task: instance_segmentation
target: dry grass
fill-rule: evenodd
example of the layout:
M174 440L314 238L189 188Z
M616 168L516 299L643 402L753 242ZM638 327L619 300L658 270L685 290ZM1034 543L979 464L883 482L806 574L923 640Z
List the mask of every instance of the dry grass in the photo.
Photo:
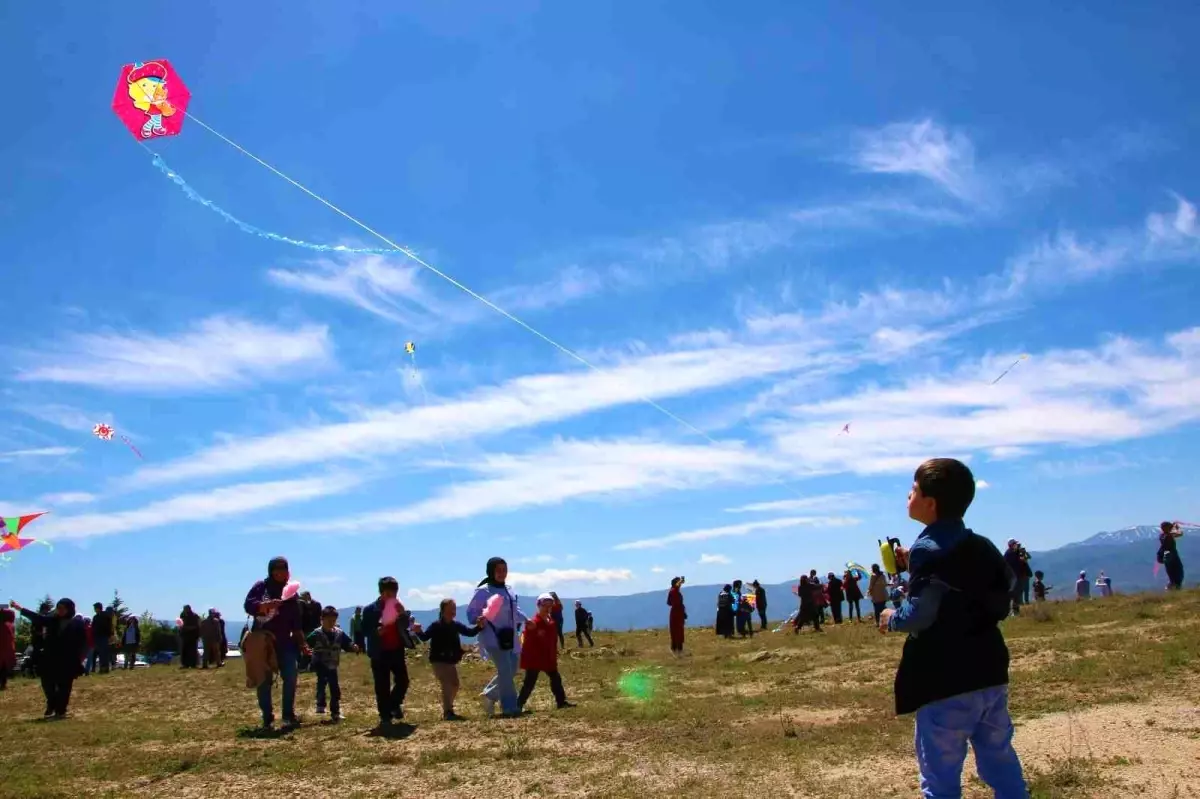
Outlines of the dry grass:
M902 639L878 635L870 625L853 624L798 636L768 633L750 640L718 641L706 630L689 631L690 658L673 660L663 631L598 636L596 649L560 659L567 690L579 708L557 712L543 684L531 702L532 714L517 720L482 720L473 695L489 676L483 663L464 663L461 712L473 719L459 724L441 723L435 682L426 664L413 660L407 725L391 736L373 735L373 695L364 658L346 657L342 677L346 723L321 725L311 713L314 677L302 675L299 708L308 711L304 727L282 736L256 737L257 706L236 661L223 671L184 673L166 666L78 680L69 721L51 724L38 720L43 701L35 683L18 679L0 699L0 797L158 796L453 796L484 795L638 797L663 789L687 796L715 796L749 789L788 797L843 791L849 783L879 796L913 796L916 788L911 721L892 714L891 682ZM1018 744L1037 797L1109 795L1200 796L1200 715L1194 699L1200 680L1200 593L1187 593L1059 605L1005 624L1013 656L1012 710L1018 722ZM647 702L624 697L618 687L621 675L634 667L654 676L657 689ZM967 796L988 796L967 766Z

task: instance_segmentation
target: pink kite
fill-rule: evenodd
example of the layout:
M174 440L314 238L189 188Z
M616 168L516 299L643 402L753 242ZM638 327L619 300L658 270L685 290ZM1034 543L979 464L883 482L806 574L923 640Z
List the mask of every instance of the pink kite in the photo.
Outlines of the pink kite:
M298 595L300 588L300 583L297 581L290 581L284 588L281 595L281 600L285 601L292 599Z
M123 66L117 82L112 104L114 112L134 137L140 140L153 137L178 135L181 131L190 97L189 91L167 60L161 59L155 61L137 62Z
M503 603L503 597L499 594L494 594L488 600L482 613L482 615L488 622L494 622L501 610Z

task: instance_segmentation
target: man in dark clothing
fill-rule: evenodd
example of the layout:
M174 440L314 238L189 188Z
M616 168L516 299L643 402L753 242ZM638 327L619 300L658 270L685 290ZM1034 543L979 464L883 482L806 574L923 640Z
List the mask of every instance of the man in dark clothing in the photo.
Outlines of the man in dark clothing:
M767 629L767 593L765 588L761 585L757 579L751 584L755 590L755 606L759 616L762 630Z
M588 642L589 647L593 647L594 643L591 634L591 615L582 605L581 601L576 600L574 604L575 632L577 640L577 646L581 648L583 644L583 638L586 637Z
M180 655L181 669L197 668L199 664L198 645L201 632L201 617L193 611L189 605L184 605L180 617L181 624L180 629L181 651Z
M844 588L842 580L837 577L835 573L831 572L827 575L827 584L830 608L834 624L838 625L842 623L842 605L845 598Z
M31 622L35 631L40 631L42 647L38 668L46 701L45 718L65 719L74 680L82 673L82 659L86 644L86 635L82 620L76 617L76 609L72 600L64 598L59 600L52 615L34 613L14 602L9 604Z
M94 643L94 648L92 656L93 663L92 670L96 670L96 664L100 673L109 673L113 657L111 639L115 631L114 616L112 609L105 609L101 603L97 602L93 606L95 614L92 619L92 628Z
M364 607L362 616L365 639L370 660L380 724L385 727L404 716L403 705L409 685L409 678L405 657L404 633L408 630L410 615L397 600L398 582L394 577L383 577L378 581L379 599Z
M246 641L252 636L261 636L268 633L275 653L282 689L281 697L283 722L291 727L301 723L295 713L295 694L298 676L298 659L301 654L310 650L300 628L300 609L295 597L283 601L282 595L291 574L287 558L279 556L269 560L266 579L257 581L247 593L243 607L246 614L254 618L253 627L244 631L239 648L244 650ZM268 670L257 688L258 703L262 714L264 727L269 729L274 723L272 695L273 674Z
M999 797L1028 797L1020 761L1012 745L1014 730L1008 708L1009 654L998 624L1007 617L1016 577L992 542L965 527L963 518L975 495L975 480L967 465L953 459L936 459L923 463L916 471L908 502L909 517L926 525L908 555L910 581L907 596L899 610L883 610L880 621L880 632L908 632L895 680L896 713L916 713L915 733L921 792L926 796L959 796L968 740L974 750L978 773Z
M1007 543L1007 548L1003 556L1005 563L1014 574L1015 580L1011 594L1011 614L1019 616L1025 593L1024 586L1024 574L1029 569L1027 560L1023 555L1023 549L1016 539L1010 539Z

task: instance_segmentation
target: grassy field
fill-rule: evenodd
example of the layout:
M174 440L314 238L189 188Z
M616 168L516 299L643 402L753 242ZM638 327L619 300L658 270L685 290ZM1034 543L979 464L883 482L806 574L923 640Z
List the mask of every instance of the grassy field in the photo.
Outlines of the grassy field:
M763 634L748 640L717 641L709 630L689 630L689 658L670 658L665 631L597 635L596 649L565 652L560 665L574 709L556 711L543 680L529 705L533 713L516 720L482 720L475 694L489 676L486 665L466 662L459 710L471 719L462 723L441 722L436 684L425 662L412 660L407 724L386 737L377 733L369 672L364 657L346 656L342 676L345 723L323 725L313 713L314 676L301 675L298 706L306 723L293 732L268 738L256 736L257 708L237 660L221 671L186 672L163 666L78 680L68 721L41 722L43 700L36 682L17 679L0 698L0 797L159 796L575 796L642 797L666 790L681 796L714 796L752 790L764 796L916 795L911 719L893 716L891 686L902 638L879 635L870 624L846 624L823 633ZM1018 726L1018 745L1037 797L1200 797L1200 592L1049 605L1005 624L1012 655L1012 707ZM622 695L621 677L632 670L652 676L654 696L640 702ZM988 796L967 764L967 796Z

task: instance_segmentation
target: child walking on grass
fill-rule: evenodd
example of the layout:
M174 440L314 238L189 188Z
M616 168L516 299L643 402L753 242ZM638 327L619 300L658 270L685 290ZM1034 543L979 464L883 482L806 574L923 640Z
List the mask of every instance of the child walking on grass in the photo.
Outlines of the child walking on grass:
M556 625L550 614L555 600L550 594L541 594L537 600L537 614L526 624L519 666L525 671L524 680L518 696L518 705L522 712L536 684L540 673L545 672L549 678L551 691L555 699L557 708L562 709L574 707L567 699L557 665L558 650Z
M992 542L965 527L963 517L974 498L976 481L966 465L954 459L933 459L917 468L908 502L909 517L926 525L908 554L910 580L906 599L898 610L884 609L880 621L880 632L908 632L894 685L897 714L915 713L915 745L922 795L931 799L962 797L962 770L969 741L974 750L978 774L999 799L1027 799L1028 793L1020 762L1012 744L1014 729L1008 709L1009 654L998 624L1008 616L1011 593L1016 577Z
M477 636L486 621L482 616L478 618L474 629L456 621L457 606L453 599L448 598L440 601L439 618L418 634L422 641L430 642L429 658L432 669L440 685L444 721L459 721L464 719L455 713L454 704L460 685L457 667L463 656L460 634L469 637Z
M329 706L332 721L338 722L342 719L340 708L341 695L338 671L341 651L358 651L358 647L351 640L336 624L338 617L337 608L327 605L321 612L321 626L310 633L307 638L312 651L312 665L316 675L316 713L320 715L326 712L326 688L328 688Z

